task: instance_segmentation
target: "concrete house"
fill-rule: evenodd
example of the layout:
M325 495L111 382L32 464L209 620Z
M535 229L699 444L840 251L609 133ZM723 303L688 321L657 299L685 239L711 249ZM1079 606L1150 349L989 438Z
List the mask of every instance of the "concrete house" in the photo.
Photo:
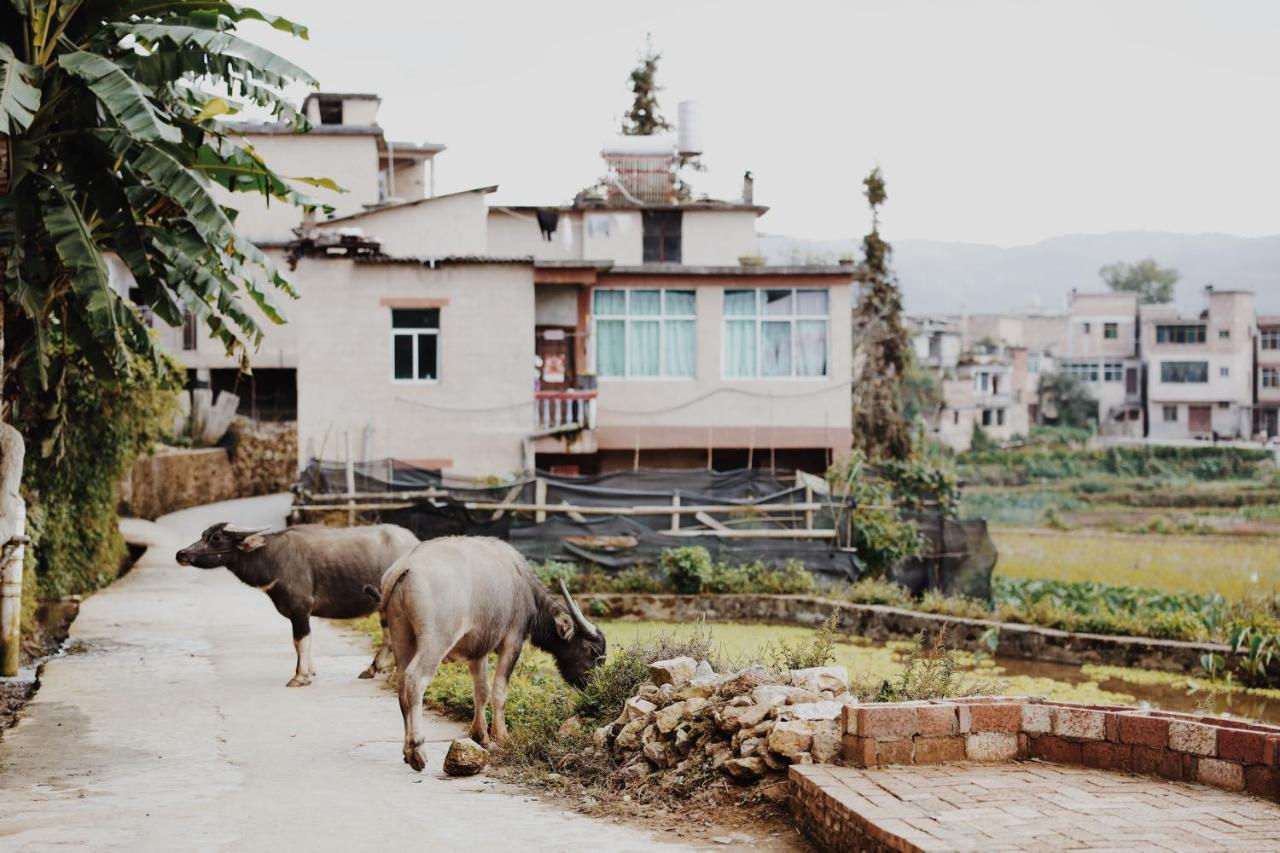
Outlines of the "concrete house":
M1257 368L1255 378L1255 387L1257 401L1254 420L1255 435L1268 439L1280 436L1280 315L1258 317L1258 333Z
M626 467L778 466L820 471L850 446L851 317L857 276L851 266L760 266L755 222L767 209L754 203L749 180L741 200L721 201L683 197L669 166L690 143L687 135L615 139L604 146L605 178L567 204L497 207L486 200L496 186L433 196L429 179L412 179L427 192L414 199L378 197L302 227L294 279L304 298L289 307L296 376L300 460L343 457L349 442L357 460L390 458L463 476L502 476L530 465L583 474ZM379 158L379 187L390 181L390 148L372 145Z
M1182 317L1172 305L1141 306L1141 345L1148 372L1147 411L1151 439L1203 438L1207 437L1244 438L1252 436L1254 389L1253 375L1256 326L1253 292L1240 290L1217 290L1209 286L1205 291L1206 309L1195 317Z
M1080 293L1072 291L1068 313L1066 345L1055 368L1074 376L1085 385L1098 404L1098 424L1100 434L1142 437L1144 412L1142 390L1143 364L1140 352L1138 300L1134 293Z

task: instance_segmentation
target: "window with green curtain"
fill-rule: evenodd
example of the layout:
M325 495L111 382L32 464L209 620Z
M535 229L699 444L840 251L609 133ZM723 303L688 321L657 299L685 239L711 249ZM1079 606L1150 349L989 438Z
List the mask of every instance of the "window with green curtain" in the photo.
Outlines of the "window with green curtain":
M756 320L728 320L725 325L724 348L724 372L726 377L735 378L749 378L755 376L757 370L756 347Z
M628 289L596 289L593 296L596 365L597 375L604 377L668 377L687 378L696 375L695 317L697 296L693 290L667 290L647 288Z
M792 324L788 321L764 321L761 325L761 347L760 374L765 377L787 377L792 375Z

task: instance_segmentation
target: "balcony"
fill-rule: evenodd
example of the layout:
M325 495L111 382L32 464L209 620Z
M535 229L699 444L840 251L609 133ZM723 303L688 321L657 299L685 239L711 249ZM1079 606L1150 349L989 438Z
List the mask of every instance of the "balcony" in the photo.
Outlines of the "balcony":
M589 430L595 428L597 390L558 390L535 392L535 422L537 434L548 434L580 430Z

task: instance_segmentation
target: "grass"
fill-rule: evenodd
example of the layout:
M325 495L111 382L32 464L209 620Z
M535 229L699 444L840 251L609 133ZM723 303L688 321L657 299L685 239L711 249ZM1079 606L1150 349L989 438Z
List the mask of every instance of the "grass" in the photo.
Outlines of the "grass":
M1275 540L1237 537L1126 535L1064 531L1026 531L993 527L990 532L1000 554L995 573L1007 577L1040 578L1067 581L1104 581L1111 584L1149 587L1171 592L1218 593L1229 599L1240 600L1252 595L1280 590L1280 551Z

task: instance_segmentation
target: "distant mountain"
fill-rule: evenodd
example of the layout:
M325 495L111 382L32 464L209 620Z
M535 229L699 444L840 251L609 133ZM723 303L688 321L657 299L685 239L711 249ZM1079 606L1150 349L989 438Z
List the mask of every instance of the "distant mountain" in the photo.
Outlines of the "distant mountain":
M1116 232L1055 237L1032 245L1004 248L989 245L906 239L894 243L894 267L902 284L907 313L995 313L1037 306L1049 309L1062 308L1072 287L1084 292L1104 289L1097 270L1108 263L1154 257L1161 265L1174 267L1183 275L1177 290L1177 304L1188 310L1199 310L1203 286L1210 283L1222 289L1252 289L1257 295L1259 313L1280 314L1280 235L1246 239L1222 234L1182 234L1158 232ZM858 240L817 241L763 234L760 246L769 263L834 262L842 256L860 256Z

